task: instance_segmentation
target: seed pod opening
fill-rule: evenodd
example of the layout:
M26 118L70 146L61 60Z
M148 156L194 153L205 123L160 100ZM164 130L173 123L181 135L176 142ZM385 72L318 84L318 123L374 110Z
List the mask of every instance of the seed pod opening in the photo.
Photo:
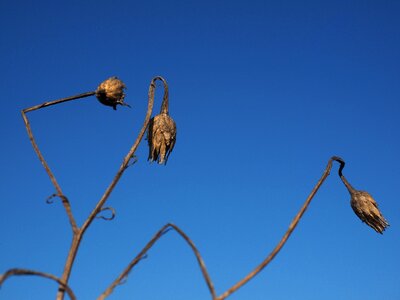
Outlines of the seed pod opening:
M158 161L159 164L166 164L169 156L173 149L176 141L176 125L173 119L166 113L162 113L157 115L151 119L149 125L147 138L149 147L149 152L148 161Z
M130 106L124 102L125 95L124 90L126 87L124 83L116 77L111 77L101 83L98 87L96 91L96 96L99 101L100 102L105 105L113 107L114 110L116 110L116 106L119 105Z
M350 192L351 196L351 206L356 215L364 222L378 233L382 234L389 224L380 211L376 202L373 198L369 193L365 191L360 191L354 190Z

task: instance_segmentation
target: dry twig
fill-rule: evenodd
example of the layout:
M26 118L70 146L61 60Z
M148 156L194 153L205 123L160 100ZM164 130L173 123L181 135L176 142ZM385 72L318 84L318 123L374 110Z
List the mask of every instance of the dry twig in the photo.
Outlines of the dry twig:
M65 289L65 290L68 294L71 300L76 300L76 298L73 292L70 287L66 284L59 278L51 274L47 273L41 272L25 269L18 269L14 268L16 269L11 269L7 271L2 275L0 277L0 288L4 282L10 277L12 276L31 275L38 276L50 279L56 282Z
M132 261L128 265L124 270L110 286L99 296L97 300L103 300L111 294L115 288L117 286L125 282L133 268L135 266L145 257L146 257L147 253L160 238L172 228L183 238L193 251L195 255L204 278L206 282L213 299L215 299L216 295L214 287L203 260L200 253L190 238L177 226L173 224L169 223L161 228L146 245Z

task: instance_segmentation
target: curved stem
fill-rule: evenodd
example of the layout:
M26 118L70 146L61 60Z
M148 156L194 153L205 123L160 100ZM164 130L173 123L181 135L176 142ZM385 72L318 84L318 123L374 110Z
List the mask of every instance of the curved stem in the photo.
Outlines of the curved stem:
M100 199L79 230L78 234L74 237L68 254L62 277L63 282L68 282L74 261L82 239L85 232L101 210L115 187L119 181L134 155L142 139L150 121L151 116L154 104L154 97L156 85L156 81L161 80L164 84L164 88L166 85L166 80L159 76L156 76L151 80L148 93L148 106L147 111L143 125L134 143L124 158L120 167L112 181ZM63 300L64 291L60 288L57 296L57 300ZM164 92L164 99L168 99L168 87Z
M121 165L114 178L97 204L81 228L83 232L86 230L101 209L126 169L129 163L140 143L148 126L151 116L154 104L155 82L158 80L166 81L162 77L156 76L158 77L153 78L150 84L148 94L148 106L147 111L143 125L141 130L136 140L127 154L123 160Z
M65 284L62 280L55 276L51 274L36 271L24 269L10 269L1 276L0 277L0 288L2 284L3 284L5 280L12 276L31 275L38 276L50 279L56 282L64 288L68 294L71 300L76 300L76 298L73 292L69 286Z
M164 88L164 92L163 99L161 107L160 113L163 113L168 114L169 106L169 92L168 85L166 81L163 77L159 76L157 76L153 79L157 79L163 82Z
M112 284L99 296L97 300L103 300L111 294L116 287L124 282L135 265L142 260L150 249L168 230L168 229L173 228L188 244L190 246L196 257L204 278L206 282L213 299L216 299L216 293L213 284L205 266L205 264L198 250L190 238L177 226L173 224L169 223L161 228L146 245L132 261L128 265L124 270Z
M177 226L173 224L169 224L170 226L171 227L175 229L189 245L194 253L196 257L203 276L206 282L213 299L216 299L216 294L215 289L207 270L204 262L200 254L200 253L194 244L188 236Z
M277 245L269 255L252 271L242 279L217 298L219 300L225 299L236 291L244 285L263 270L275 257L280 251L285 244L303 216L311 201L323 183L329 175L332 167L332 162L335 161L339 162L341 165L340 173L344 166L344 162L340 157L333 156L328 162L327 166L323 174L307 198L305 202L295 217L290 224L288 229Z
M160 229L146 245L139 253L129 264L113 283L96 299L99 300L103 300L107 297L112 293L116 286L120 285L127 277L131 271L133 267L139 263L146 255L146 254L150 248L154 245L157 240L166 233L166 231L170 224L166 224Z
M54 175L46 161L43 156L37 144L33 135L29 121L27 117L26 113L46 107L58 104L65 102L79 99L91 96L95 94L95 92L89 92L80 94L73 96L52 101L43 103L35 106L24 109L21 112L25 125L29 138L34 149L38 157L47 173L57 192L61 199L69 220L73 233L76 233L78 229L76 222L74 218L71 210L71 206L69 200L64 195Z

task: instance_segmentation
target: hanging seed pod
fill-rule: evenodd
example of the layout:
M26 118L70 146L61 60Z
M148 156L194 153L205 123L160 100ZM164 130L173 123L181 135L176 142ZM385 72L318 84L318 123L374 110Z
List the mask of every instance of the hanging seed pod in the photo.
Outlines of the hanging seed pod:
M385 229L389 226L389 224L380 211L376 202L373 198L369 193L365 191L361 191L354 189L351 185L341 173L341 170L339 171L341 180L342 180L349 192L351 197L350 203L353 210L358 217L365 223L379 233L382 234Z
M157 115L151 119L149 125L147 138L149 147L149 152L148 161L158 161L159 164L166 164L169 156L173 149L176 141L176 125L173 119L166 113L162 113Z
M380 211L376 202L373 198L368 192L364 191L358 191L354 190L356 191L351 192L351 206L356 215L364 222L378 233L382 234L389 224Z
M117 105L121 105L131 107L124 102L125 95L124 90L126 87L124 83L116 77L111 77L101 83L98 87L96 91L96 96L99 101L100 102L105 105L110 106L115 110Z

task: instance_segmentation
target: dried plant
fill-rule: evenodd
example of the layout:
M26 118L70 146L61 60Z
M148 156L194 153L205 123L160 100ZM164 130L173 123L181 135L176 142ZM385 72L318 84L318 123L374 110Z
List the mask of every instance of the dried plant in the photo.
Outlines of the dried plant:
M100 84L96 90L95 94L97 98L102 104L113 107L115 111L117 105L130 106L124 102L125 95L124 91L126 87L124 83L116 77L111 77Z
M124 172L133 161L135 152L148 128L149 161L157 161L161 164L166 163L170 154L174 147L176 139L176 125L168 113L168 86L164 78L158 76L151 79L148 95L148 104L147 111L143 125L136 139L126 155L115 176L94 208L82 225L78 226L71 208L71 202L63 192L49 166L43 156L35 140L26 114L32 111L65 102L84 98L95 95L101 103L114 108L118 105L127 105L124 101L124 95L125 84L115 77L110 78L100 84L96 91L86 93L45 103L22 110L22 115L32 145L54 186L56 191L47 199L47 203L52 203L54 197L60 198L63 205L72 230L72 242L64 266L64 270L60 277L47 273L25 269L10 269L0 276L0 287L9 277L21 275L33 275L51 279L60 285L56 296L57 300L63 300L66 292L71 299L77 299L68 284L73 265L82 240L86 231L95 219L112 220L116 214L113 208L104 205ZM124 282L137 264L143 259L159 239L172 230L178 233L193 252L197 260L201 272L209 290L212 300L224 300L234 293L257 275L275 258L297 226L315 195L330 173L334 161L338 162L340 166L338 173L351 195L351 206L360 219L379 233L383 232L389 224L381 214L375 201L367 192L357 191L351 186L342 174L345 163L340 157L333 156L329 161L321 177L316 184L277 245L253 270L221 294L217 295L215 288L201 255L194 243L184 231L174 224L169 223L163 226L97 299L102 300L106 298L114 291L116 287ZM161 81L164 86L164 95L160 114L151 119L154 102L154 95L157 81ZM101 214L105 211L111 212L111 216L107 217Z
M353 210L358 217L369 226L379 233L382 234L385 229L389 226L389 224L380 211L376 202L373 198L368 192L356 190L352 186L342 174L342 167L339 170L339 175L344 184L348 190L350 194L351 198L350 203Z
M158 161L159 164L166 164L168 158L174 147L176 139L176 125L173 119L169 115L165 113L161 113L150 120L148 132L149 155L148 160L151 161Z
M176 141L176 135L177 131L175 122L169 115L168 108L169 110L169 101L168 86L164 80L164 87L165 91L160 114L155 116L150 120L147 137L149 149L148 161L158 161L159 164L166 164L169 156L173 149Z

